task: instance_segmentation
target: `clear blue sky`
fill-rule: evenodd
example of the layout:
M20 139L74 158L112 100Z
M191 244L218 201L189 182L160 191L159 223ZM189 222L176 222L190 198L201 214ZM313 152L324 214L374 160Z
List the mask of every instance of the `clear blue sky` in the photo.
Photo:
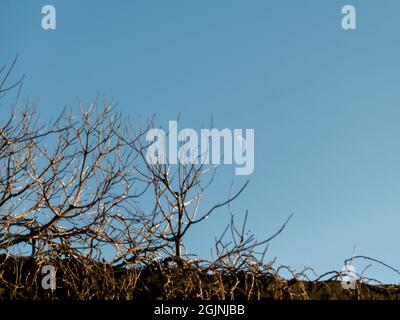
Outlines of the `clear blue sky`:
M368 255L400 268L400 257L398 253L400 218L400 62L399 21L400 4L398 0L327 1L310 0L274 1L258 0L75 1L0 0L0 64L10 63L16 54L21 54L14 76L27 73L23 92L33 100L38 99L40 112L45 116L55 116L66 105L77 105L77 97L88 102L98 93L119 100L119 111L133 116L157 114L158 123L165 126L181 112L182 126L198 129L209 124L210 114L214 116L214 126L220 128L255 128L255 168L249 187L234 206L238 213L248 208L250 214L249 226L259 239L271 235L292 212L294 217L283 234L271 243L268 258L278 257L277 264L291 265L298 270L305 266L313 266L318 273L341 269L344 259L350 257L355 245L357 254ZM222 231L228 220L226 209L195 229L187 240L191 251L206 256L214 236ZM212 192L203 200L209 203L224 197L232 179L237 186L244 180L235 176L232 169L224 168L216 178L216 192ZM350 3L357 8L357 31L344 31L341 27L341 7ZM57 29L52 31L41 30L41 7L52 3L57 8ZM366 274L387 282L400 282L400 278L375 264Z

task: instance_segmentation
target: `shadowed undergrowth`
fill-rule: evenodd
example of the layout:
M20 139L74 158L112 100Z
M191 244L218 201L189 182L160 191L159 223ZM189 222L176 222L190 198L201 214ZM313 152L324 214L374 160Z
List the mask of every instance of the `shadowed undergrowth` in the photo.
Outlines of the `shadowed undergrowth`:
M99 300L164 299L222 299L226 300L243 299L303 300L318 299L400 299L400 287L392 285L374 285L357 282L354 290L343 290L338 274L327 280L307 281L296 278L287 280L278 275L276 270L269 267L244 270L231 270L227 268L218 268L214 266L181 260L177 262L154 262L146 266L119 269L108 264L80 258L42 260L30 258L15 258L4 255L0 257L0 300L60 299ZM41 272L43 266L50 264L56 268L56 280L57 288L53 290L44 290L41 283L44 276Z

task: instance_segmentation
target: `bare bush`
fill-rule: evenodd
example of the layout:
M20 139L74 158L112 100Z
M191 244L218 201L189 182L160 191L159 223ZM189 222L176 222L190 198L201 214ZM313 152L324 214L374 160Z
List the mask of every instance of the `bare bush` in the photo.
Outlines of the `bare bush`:
M1 98L16 91L14 102L7 110L1 105L0 124L0 279L10 298L33 297L57 297L51 293L41 291L37 279L41 265L49 263L62 269L61 288L69 288L62 297L84 299L102 298L113 299L128 299L152 291L148 287L162 285L160 296L167 298L176 297L227 298L260 296L263 287L259 281L269 277L273 264L263 264L268 243L284 230L289 218L275 235L259 242L246 230L247 212L242 227L237 226L230 204L242 194L249 182L245 182L237 191L228 193L225 200L207 207L200 201L214 180L216 167L199 163L153 163L147 156L149 144L144 138L147 132L154 127L153 119L137 131L134 125L115 110L113 101L97 99L87 107L82 102L78 112L66 109L48 125L41 125L39 115L29 101L20 99L22 80L7 84L15 62L10 67L0 69L0 76L5 72L0 83ZM188 256L184 238L193 228L223 208L231 213L231 222L216 243L212 261L184 259ZM141 201L150 194L151 211L145 210ZM26 288L27 283L32 283L31 288Z

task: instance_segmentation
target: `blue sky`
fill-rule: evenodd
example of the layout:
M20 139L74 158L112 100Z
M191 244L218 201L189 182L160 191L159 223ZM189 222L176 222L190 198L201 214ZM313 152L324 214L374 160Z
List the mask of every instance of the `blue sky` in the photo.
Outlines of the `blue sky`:
M250 214L249 226L259 239L267 237L277 230L290 214L294 216L284 233L271 243L268 258L278 257L277 264L291 265L298 270L309 265L319 273L341 269L344 259L352 255L354 246L357 253L374 257L396 267L400 266L398 251L400 218L400 44L398 40L400 3L396 0L330 1L305 0L279 1L252 0L152 1L27 1L1 0L0 21L0 64L10 63L17 52L20 56L14 75L26 74L24 92L32 101L37 100L42 117L56 116L66 105L75 106L78 98L89 103L98 94L119 100L118 110L131 116L147 117L155 113L159 124L165 126L181 112L180 128L187 127L198 129L209 124L211 114L216 128L255 128L255 168L248 190L233 204L239 216L247 208ZM223 230L229 217L225 209L201 226L196 227L187 239L190 251L203 256L208 254L213 238ZM233 168L223 168L216 178L215 191L208 194L203 201L210 204L225 197L232 180L238 187L244 179L235 177ZM350 3L357 8L357 31L344 31L341 27L341 7ZM55 5L57 12L57 30L45 31L41 28L41 7L46 4ZM386 282L400 282L399 276L374 264L366 274Z

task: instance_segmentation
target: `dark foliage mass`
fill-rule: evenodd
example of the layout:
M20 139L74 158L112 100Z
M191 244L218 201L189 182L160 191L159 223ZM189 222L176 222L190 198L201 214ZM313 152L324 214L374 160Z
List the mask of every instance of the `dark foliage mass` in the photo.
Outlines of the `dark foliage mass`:
M220 269L216 272L213 265L202 266L194 262L165 260L161 263L155 262L142 268L120 269L114 267L109 264L73 258L62 260L42 261L32 258L18 259L2 256L0 260L0 300L19 299L60 299L99 300L164 299L207 299L216 300L255 299L292 300L327 299L400 299L400 291L398 286L380 285L373 285L357 283L355 290L343 290L338 273L330 279L323 281L309 281L296 279L286 280L278 276L272 268L245 270ZM53 290L43 290L40 281L42 277L41 266L49 263L57 267L57 288Z

